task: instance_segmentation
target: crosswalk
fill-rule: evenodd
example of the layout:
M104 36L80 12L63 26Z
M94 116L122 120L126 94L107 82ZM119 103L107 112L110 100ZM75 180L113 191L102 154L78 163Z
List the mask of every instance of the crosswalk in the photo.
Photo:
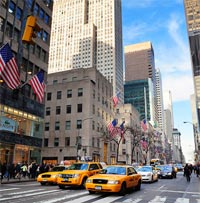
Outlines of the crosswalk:
M182 198L178 197L172 200L171 196L159 196L159 195L149 198L142 195L137 195L136 193L132 195L120 196L116 194L89 194L88 191L82 190L72 190L74 191L68 190L61 190L58 188L54 188L50 189L41 187L42 188L36 188L32 189L22 190L16 187L17 188L5 188L7 189L0 188L0 202L5 203L9 202L10 203L18 202L23 203L27 202L38 203L200 203L200 195L194 194L192 199L186 198Z

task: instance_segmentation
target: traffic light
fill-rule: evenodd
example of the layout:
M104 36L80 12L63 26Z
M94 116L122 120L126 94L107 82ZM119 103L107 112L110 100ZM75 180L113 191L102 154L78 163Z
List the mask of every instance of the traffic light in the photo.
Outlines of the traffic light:
M26 23L25 30L24 28L24 33L22 38L22 42L30 44L34 44L33 38L36 38L37 36L37 31L38 33L41 29L36 22L37 22L37 18L33 16L28 16Z

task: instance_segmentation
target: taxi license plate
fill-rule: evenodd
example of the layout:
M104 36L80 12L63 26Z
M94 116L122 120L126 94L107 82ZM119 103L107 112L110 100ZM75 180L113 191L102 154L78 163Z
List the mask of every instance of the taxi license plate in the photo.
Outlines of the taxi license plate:
M100 186L95 186L96 191L97 190L101 190L103 188Z
M43 181L47 181L47 179L43 179Z
M68 182L68 178L64 178L64 181L67 182Z

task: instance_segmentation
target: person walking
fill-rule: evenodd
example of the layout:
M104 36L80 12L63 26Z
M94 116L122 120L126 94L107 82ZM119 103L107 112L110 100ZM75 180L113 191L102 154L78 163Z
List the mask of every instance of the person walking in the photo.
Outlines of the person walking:
M186 177L187 182L191 182L190 181L191 170L188 164L186 164L184 168L184 173Z

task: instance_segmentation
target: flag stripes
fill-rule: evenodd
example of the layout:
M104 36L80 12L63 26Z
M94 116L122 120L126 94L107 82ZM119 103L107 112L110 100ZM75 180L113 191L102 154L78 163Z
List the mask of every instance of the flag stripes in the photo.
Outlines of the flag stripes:
M45 86L44 81L44 75L42 71L39 72L39 73L34 76L33 77L29 82L34 92L38 98L39 102L41 103L43 99L44 95Z
M1 76L3 80L10 89L14 89L20 85L20 79L19 70L15 59L12 53L10 46L7 44L0 49L0 76Z

